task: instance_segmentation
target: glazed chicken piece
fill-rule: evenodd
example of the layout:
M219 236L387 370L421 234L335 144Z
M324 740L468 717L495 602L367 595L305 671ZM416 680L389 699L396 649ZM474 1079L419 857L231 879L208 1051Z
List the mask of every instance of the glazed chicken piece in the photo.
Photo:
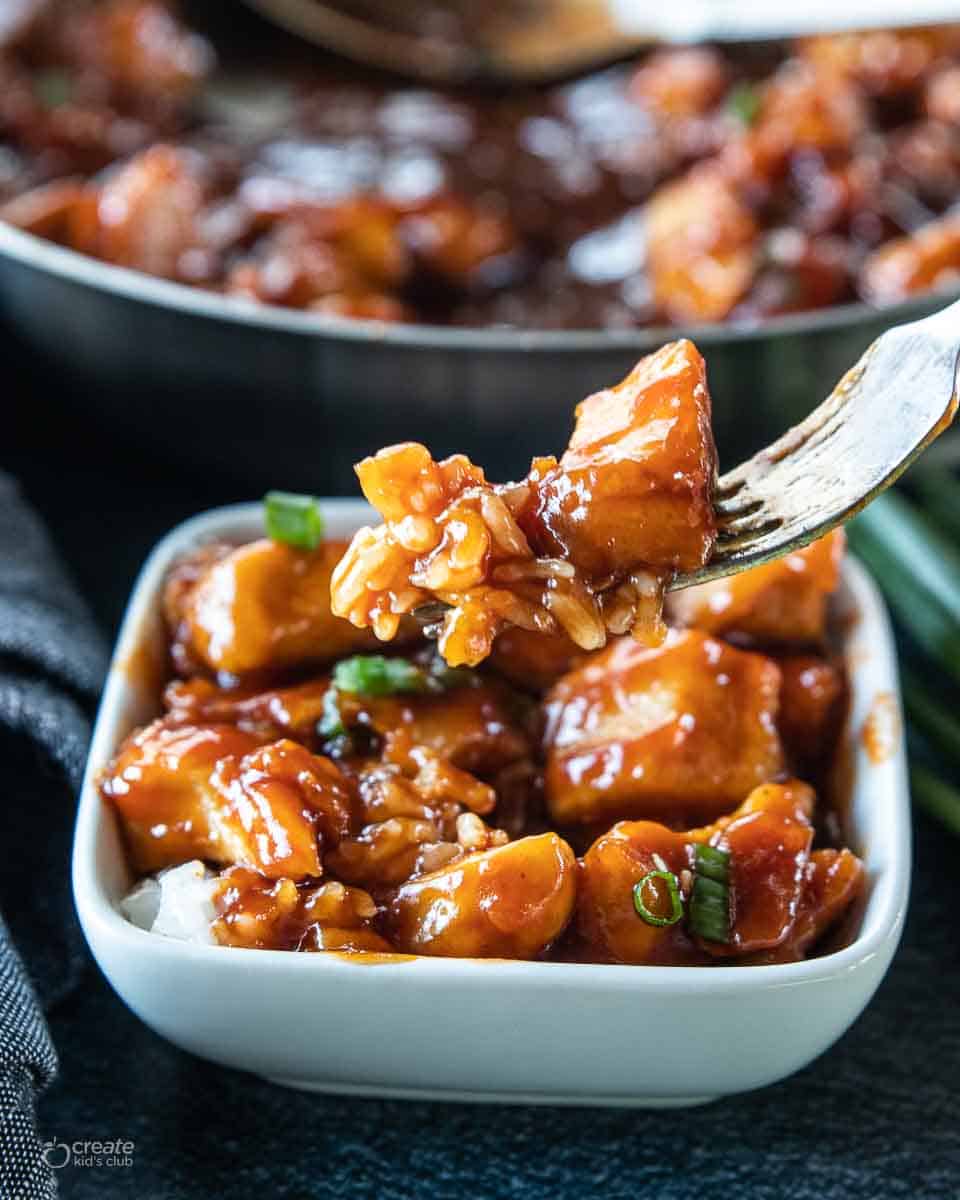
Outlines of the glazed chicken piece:
M328 540L312 552L299 551L288 545L264 539L231 549L220 546L194 560L186 560L173 570L166 586L164 608L173 636L172 654L179 673L188 675L202 669L234 678L254 673L328 661L371 645L373 638L332 615L330 603L330 576L346 544Z
M210 778L219 759L237 760L261 747L262 739L229 726L169 728L161 719L135 733L123 743L98 784L102 795L119 813L128 850L138 871L150 872L200 857L215 860L220 847L207 809L218 810L221 798L210 786Z
M432 277L450 288L465 292L484 287L483 275L495 269L502 275L508 259L518 252L517 236L508 219L496 212L456 195L440 194L400 211L398 235L410 254L416 270L423 276Z
M836 74L855 81L873 95L888 97L903 94L917 88L931 69L946 55L957 51L959 34L954 26L906 28L835 35L820 35L801 40L796 47L802 56L826 74Z
M256 734L265 740L289 737L317 749L321 740L317 727L323 716L325 698L330 684L329 677L325 676L295 686L266 690L251 690L240 688L220 688L210 680L199 675L186 680L176 679L164 689L164 705L171 721L188 725L231 724L244 731Z
M538 695L547 690L583 658L583 652L567 634L545 634L510 626L497 636L493 644L489 662L493 670L517 688Z
M855 86L842 75L822 73L804 62L795 62L778 71L757 93L758 111L753 122L738 135L728 138L720 154L696 164L684 175L661 186L646 204L647 267L656 308L671 321L720 321L745 305L744 314L768 315L818 303L828 303L841 294L847 281L846 264L834 246L814 242L793 250L794 263L779 263L779 285L771 297L771 252L778 248L760 237L762 210L783 208L788 198L782 195L791 162L806 153L828 164L848 161L852 144L865 125L865 115ZM756 298L750 295L755 286L763 290Z
M332 312L342 315L373 315L377 310L382 319L402 320L408 314L403 304L389 293L405 284L412 268L410 255L398 235L396 215L385 201L360 198L332 206L312 206L294 201L286 211L258 213L258 224L270 224L269 233L257 243L253 253L233 269L227 283L227 291L286 307Z
M418 748L423 748L470 773L489 779L502 768L532 754L531 740L520 721L521 704L508 687L494 679L482 683L466 684L441 693L428 695L369 697L340 693L340 713L348 728L359 726L373 731L384 745L384 757L399 762Z
M368 889L378 896L407 880L463 858L467 853L505 844L509 836L502 830L488 826L481 816L491 814L498 800L493 788L421 747L410 752L402 763L388 762L363 766L356 775L361 827L356 835L345 839L325 858L325 864L339 879Z
M577 902L577 933L581 952L594 961L666 965L686 965L758 955L782 955L784 961L801 953L836 920L853 899L859 880L860 864L849 852L823 851L811 857L813 793L807 784L794 780L781 784L766 784L754 790L733 814L708 827L680 833L648 821L621 821L592 845L583 859ZM696 846L710 846L727 857L723 870L725 897L720 925L704 925L697 888L701 872L716 880L716 870L700 861ZM641 898L652 921L638 912L633 891L642 882ZM666 877L671 877L676 899L671 902Z
M936 226L932 220L933 214L955 215L955 203L960 184L960 129L955 122L931 119L917 121L890 136L884 161L884 190L880 201L886 205L895 227L889 231L893 239L905 231L910 235L922 233L927 222Z
M188 30L177 20L168 4L151 0L110 0L92 7L62 34L73 59L109 82L115 101L129 100L141 106L152 105L167 108L173 103L181 103L195 91L211 71L215 60L212 48L204 38Z
M651 649L629 639L620 639L560 680L545 699L546 798L550 814L557 824L584 824L630 816L658 818L673 823L716 817L729 810L752 788L777 776L785 762L777 727L781 675L775 661L691 631L671 631L662 647Z
M823 658L810 655L790 655L777 659L781 674L780 705L777 724L787 755L794 770L807 777L817 772L828 762L834 751L841 731L846 698L846 684L842 669Z
M729 854L730 932L725 944L699 937L700 944L713 956L726 957L780 945L790 933L799 913L813 838L812 819L816 798L811 786L795 778L785 783L767 783L754 790L731 816L721 818L701 834L706 842L725 848Z
M0 58L0 139L21 149L30 160L26 183L54 181L79 173L96 172L120 156L133 153L149 143L158 133L147 121L133 115L120 119L97 88L89 97L76 90L68 75L56 68L34 74L14 61Z
M630 97L661 117L680 118L702 115L712 109L721 99L729 84L729 71L721 56L716 50L706 47L685 47L659 51L652 54L634 74L630 83Z
M384 924L392 944L400 951L418 954L478 958L533 959L542 953L561 935L572 914L575 900L577 863L570 847L555 834L548 833L466 856L453 865L412 880L398 889L387 907Z
M531 753L531 742L515 720L516 699L507 687L495 680L478 680L437 693L406 693L394 696L364 696L340 692L337 701L344 728L362 730L375 736L385 757L398 762L414 748L424 748L462 769L486 778ZM204 678L173 681L165 691L165 705L173 718L190 724L229 723L268 739L290 737L318 748L329 737L319 730L329 703L330 676L323 676L291 687L256 692L219 688Z
M925 225L911 235L890 241L872 253L863 264L860 283L864 297L876 303L890 303L929 289L955 287L960 276L960 216L949 215Z
M647 264L654 303L669 320L679 322L722 320L743 300L753 283L759 256L759 226L736 181L711 163L661 187L646 205Z
M202 275L203 254L198 224L206 199L203 172L198 159L183 151L158 143L108 174L102 183L91 182L82 201L75 206L70 221L68 244L72 247L118 265L138 269L160 277L188 281Z
M101 794L118 812L131 858L138 871L150 872L197 858L220 864L249 866L272 879L316 877L322 874L321 852L349 834L355 805L350 784L330 760L314 755L292 740L263 745L260 737L228 725L172 726L160 720L135 734L125 742L100 781Z
M234 866L215 872L196 859L142 881L120 904L126 916L139 927L164 936L195 943L290 951L390 952L391 946L373 927L378 909L370 894L334 881L299 883L288 877L272 878L248 867Z
M716 474L716 453L710 425L711 409L704 361L692 342L681 339L642 359L621 384L592 395L577 407L575 431L558 465L549 459L537 460L532 475L530 514L523 521L534 539L556 555L574 564L590 578L623 574L640 567L691 571L707 562L717 536L711 496Z
M930 77L924 90L924 107L927 114L935 120L948 126L960 126L960 65L948 65Z
M166 691L173 722L235 722L239 728L265 740L290 734L337 755L340 768L355 790L352 810L355 820L349 834L325 843L324 866L345 881L371 890L376 894L474 850L505 843L506 832L488 827L481 817L491 813L499 801L497 787L514 788L512 768L525 764L531 772L532 741L517 724L513 694L499 681L469 683L434 694L362 695L345 692L325 677L299 686L251 695L218 689L207 680L175 681ZM333 702L342 731L334 735L327 727Z
M310 754L302 745L282 740L262 747L258 735L229 726L169 725L160 720L128 740L101 781L102 794L119 812L132 859L139 870L152 871L200 857L214 863L239 863L264 878L272 901L283 894L271 890L275 881L313 879L332 868L345 881L370 887L378 893L466 854L505 843L508 835L481 820L497 805L493 788L420 746L408 752L405 763L344 762L343 773L328 759Z
M824 935L838 925L858 899L863 890L864 872L862 862L848 849L830 849L814 850L805 868L803 891L796 919L787 936L777 947L747 956L743 961L751 965L801 961Z
M17 22L17 14L0 16L0 39L8 20L19 41L16 54L0 63L0 134L37 154L40 180L77 171L91 172L183 128L191 97L211 68L214 58L210 45L178 22L167 5L153 0L118 0L94 4L65 2L30 5L19 1L14 7L28 18L25 24Z
M15 0L21 9L34 9L29 25L20 33L21 48L30 62L72 73L74 84L88 94L95 88L117 108L141 106L158 117L174 103L183 103L202 83L216 63L211 44L180 22L174 6L161 0L100 0L96 3L78 4L73 0L51 0L38 4Z
M19 227L110 263L147 272L158 277L197 283L209 278L216 264L201 223L207 199L207 181L199 157L160 143L85 185L74 179L58 180L29 191L0 207L0 218Z
M837 590L846 537L841 528L810 545L772 562L737 574L671 593L668 600L668 615L675 623L718 636L736 635L758 643L774 645L821 644L824 640L829 596Z
M660 613L664 583L675 571L695 569L709 558L717 534L711 496L717 467L704 362L692 343L680 340L643 359L622 384L589 397L578 407L576 427L562 459L537 459L521 485L492 486L479 468L460 455L435 463L425 447L411 443L390 447L356 465L364 494L385 519L381 527L360 529L332 575L332 611L385 640L395 637L402 615L435 600L446 607L437 643L447 663L474 665L489 655L495 637L511 624L531 632L565 634L582 649L599 649L609 633L632 632L655 642L664 636Z
M773 230L762 239L760 259L749 293L737 307L737 318L756 319L826 307L850 297L853 259L844 238L829 235L817 236L788 227ZM828 218L830 200L824 202L824 211L816 212L819 199L833 184L832 179L822 189L814 178L804 190L806 196L813 197L809 208L796 210L795 218L798 224ZM846 219L852 206L849 196L838 197L835 219L841 221Z
M687 885L680 897L688 902L693 861L689 838L658 823L643 821L620 821L592 844L582 859L578 882L575 939L578 950L586 960L652 965L703 965L709 963L709 956L696 942L684 921L660 925L648 924L636 913L634 890L652 871L668 872ZM650 912L665 922L672 914L662 877L650 880L643 896Z
M270 303L345 316L397 321L412 319L412 311L403 298L407 291L430 281L453 290L467 291L477 282L484 269L513 251L515 238L507 222L454 195L435 195L412 207L362 195L337 205L319 206L295 200L288 207L270 214L260 209L259 224L271 223L269 233L256 245L255 252L231 272L226 290Z
M374 900L364 891L333 881L316 886L299 886L290 878L271 879L245 867L235 867L221 873L213 894L215 917L210 927L215 940L224 945L286 950L390 953L392 946L373 928L377 910Z
M857 138L866 128L867 114L862 98L853 83L843 75L819 69L814 63L800 60L787 63L777 71L763 87L759 112L739 145L734 141L724 152L725 165L735 174L737 165L750 166L760 179L774 182L797 153L815 152L830 160L846 161Z
M0 220L38 236L62 244L70 245L78 212L92 203L91 197L82 183L75 179L66 179L39 186L13 198L0 206Z
M356 837L346 839L327 857L326 865L333 874L350 884L364 888L379 899L389 895L396 887L452 864L459 864L469 852L507 845L509 838L505 831L490 827L476 814L462 814L466 819L457 818L455 831L443 829L455 808L451 803L439 812L431 808L427 817L392 817L366 825Z

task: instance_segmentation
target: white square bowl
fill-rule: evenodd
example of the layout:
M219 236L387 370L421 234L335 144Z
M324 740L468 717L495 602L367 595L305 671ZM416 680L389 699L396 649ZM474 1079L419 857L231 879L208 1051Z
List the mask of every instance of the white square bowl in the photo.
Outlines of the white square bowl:
M856 1019L880 983L899 941L907 902L911 856L908 789L894 650L888 621L875 587L857 563L846 562L840 599L852 693L848 731L854 783L849 812L850 842L867 867L867 899L857 939L835 953L797 963L750 967L680 968L428 958L365 961L335 954L311 954L193 945L145 932L124 920L116 904L132 884L114 815L96 792L96 777L126 733L158 714L158 675L147 668L163 662L164 638L158 603L164 576L175 558L208 539L248 540L264 533L259 504L210 511L177 527L153 550L134 588L103 695L79 806L73 861L74 896L86 938L104 974L125 1003L154 1031L195 1055L295 1086L340 1093L453 1100L647 1106L688 1105L769 1084L801 1068L829 1047ZM347 537L372 514L360 501L323 501L328 534ZM889 719L893 736L885 754L870 753L860 731L879 713Z

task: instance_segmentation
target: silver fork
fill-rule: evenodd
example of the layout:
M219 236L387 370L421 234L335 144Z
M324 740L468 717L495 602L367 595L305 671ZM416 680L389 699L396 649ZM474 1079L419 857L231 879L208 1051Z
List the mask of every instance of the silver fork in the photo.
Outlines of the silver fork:
M676 589L731 575L798 550L852 517L898 478L917 457L951 423L957 410L957 372L960 349L960 306L958 302L922 320L892 328L875 341L824 402L785 435L719 479L715 499L719 536L712 558L699 570L675 576L669 587Z

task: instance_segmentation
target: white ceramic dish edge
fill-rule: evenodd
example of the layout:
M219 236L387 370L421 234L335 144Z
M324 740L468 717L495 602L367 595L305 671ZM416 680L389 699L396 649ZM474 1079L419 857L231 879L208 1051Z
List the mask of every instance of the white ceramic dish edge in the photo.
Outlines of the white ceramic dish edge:
M854 846L867 863L869 894L858 938L837 953L799 963L755 968L670 968L418 958L368 964L333 955L305 955L190 945L143 932L122 918L115 905L130 883L115 822L96 792L95 777L129 729L155 715L158 700L143 664L162 637L156 600L167 568L186 549L213 538L246 540L262 532L260 505L239 505L203 514L175 528L151 553L134 588L102 699L78 810L73 861L74 895L84 932L101 969L122 999L155 1031L191 1053L295 1086L348 1094L524 1103L659 1106L691 1104L768 1084L796 1071L830 1046L855 1020L879 985L899 941L907 903L911 854L906 759L900 736L882 761L872 761L859 735L852 740L855 785L850 812ZM859 564L847 562L844 579L845 601L857 615L848 621L847 654L853 685L849 728L857 735L878 699L895 725L900 717L896 665L888 620L875 588ZM361 501L323 501L329 535L346 536L371 515Z

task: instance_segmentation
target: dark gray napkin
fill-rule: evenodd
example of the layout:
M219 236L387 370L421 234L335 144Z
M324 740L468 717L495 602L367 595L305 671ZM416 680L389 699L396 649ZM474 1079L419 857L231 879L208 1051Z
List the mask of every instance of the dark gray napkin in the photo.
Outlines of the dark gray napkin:
M9 477L0 473L0 834L3 851L0 893L0 957L0 1196L25 1200L56 1195L56 1183L35 1128L35 1099L57 1073L57 1059L40 1006L50 1009L75 989L86 960L69 897L69 847L74 797L80 784L90 731L90 719L106 666L106 648L88 613L59 564L47 534Z

